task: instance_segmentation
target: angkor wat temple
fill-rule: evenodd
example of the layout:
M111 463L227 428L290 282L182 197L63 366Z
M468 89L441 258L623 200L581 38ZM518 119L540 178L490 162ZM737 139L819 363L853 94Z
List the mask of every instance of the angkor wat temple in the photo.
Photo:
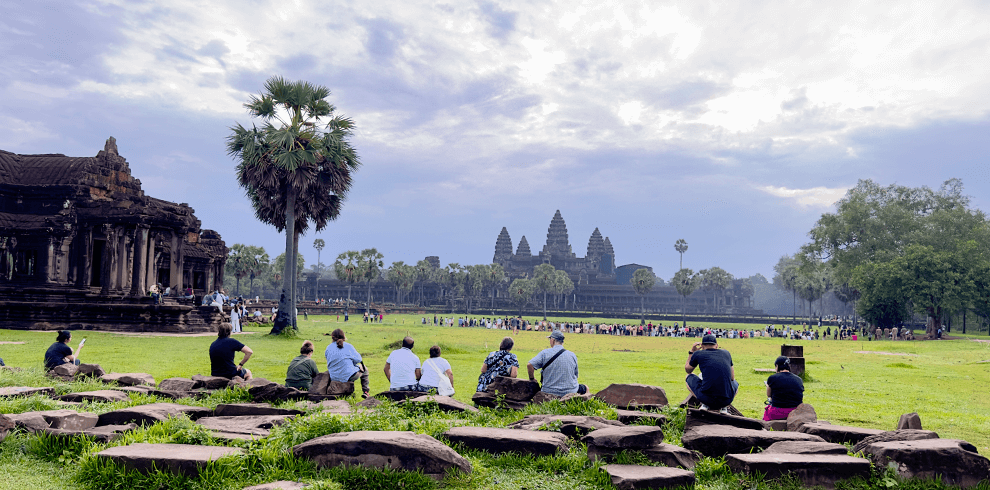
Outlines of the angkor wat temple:
M221 319L214 308L199 309L190 299L169 298L164 305L154 305L147 292L155 282L176 292L188 285L199 296L222 285L227 249L218 232L202 229L189 204L178 204L144 195L140 181L132 176L127 161L119 155L113 136L95 157L70 157L60 154L20 155L0 150L0 328L57 328L147 331L206 331L214 328Z

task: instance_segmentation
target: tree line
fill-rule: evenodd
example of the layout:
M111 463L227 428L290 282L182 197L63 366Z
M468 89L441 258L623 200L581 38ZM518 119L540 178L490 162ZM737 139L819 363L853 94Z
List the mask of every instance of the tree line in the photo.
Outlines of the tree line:
M971 206L970 197L963 194L963 182L958 179L949 179L937 189L896 185L883 186L871 180L862 180L835 204L835 211L823 214L810 231L810 241L794 254L782 257L775 267L774 285L792 293L795 303L798 298L811 304L830 291L844 303L853 303L855 312L872 325L883 327L898 326L918 314L926 318L926 333L930 338L951 315L973 313L984 323L990 318L990 224L982 211Z

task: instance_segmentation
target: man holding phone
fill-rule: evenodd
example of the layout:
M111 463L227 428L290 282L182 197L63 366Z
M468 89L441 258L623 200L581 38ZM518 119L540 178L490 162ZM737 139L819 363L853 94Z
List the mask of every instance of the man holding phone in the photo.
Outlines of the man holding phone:
M46 350L44 362L46 371L50 371L59 365L71 363L79 366L79 353L85 342L85 339L82 340L74 354L72 349L67 344L71 339L71 332L67 330L58 331L56 341Z

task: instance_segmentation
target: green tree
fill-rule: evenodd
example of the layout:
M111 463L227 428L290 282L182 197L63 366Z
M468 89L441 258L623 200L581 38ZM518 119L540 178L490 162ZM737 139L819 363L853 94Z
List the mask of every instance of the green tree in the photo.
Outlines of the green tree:
M566 307L566 295L573 291L575 286L569 275L566 271L558 270L555 273L556 277L554 283L553 290L555 297L560 296L564 297L565 309ZM557 305L556 300L555 301L555 305Z
M374 248L361 250L358 264L359 268L360 281L367 283L367 295L366 312L370 314L371 298L371 291L372 285L380 279L384 263L382 260L384 256Z
M712 267L712 268L701 270L698 274L701 288L705 291L713 293L713 304L716 313L719 313L718 296L727 288L731 285L734 279L732 275L719 267Z
M641 325L645 325L645 297L654 287L656 283L656 276L648 268L641 268L634 272L631 282L632 287L641 298Z
M318 253L318 260L316 266L316 285L317 297L319 297L319 281L322 271L323 265L321 261L321 253L325 246L325 240L318 238L314 240L313 245L314 249L316 249Z
M345 318L349 313L349 308L351 301L351 293L353 285L360 281L362 277L359 268L361 256L360 252L356 251L347 251L339 254L334 264L334 270L337 278L347 284L348 292L347 300L345 304Z
M699 284L699 277L690 269L681 268L674 276L671 281L678 293L682 298L682 327L686 327L685 301L686 297L692 294L697 288Z
M911 317L908 305L900 291L901 287L900 281L902 276L895 266L889 263L877 263L867 262L854 269L851 280L853 285L861 291L861 296L856 306L858 314L872 325L882 328L897 326Z
M264 91L258 96L253 96L245 106L251 116L261 119L264 124L260 129L254 125L250 130L236 123L227 139L228 154L239 159L238 172L239 184L246 189L259 218L286 231L286 255L298 253L297 210L306 214L299 216L303 224L314 218L318 231L339 214L342 197L350 187L350 172L359 166L359 160L348 140L353 128L352 120L334 114L336 108L326 100L330 94L329 89L306 82L290 82L280 77L273 77L266 82ZM295 324L295 261L288 260L286 266L278 315L272 333L278 333L287 326ZM279 210L285 219L272 220L272 214L279 215Z
M434 279L435 269L429 261L423 259L418 261L414 268L415 270L415 279L419 284L419 305L423 306L424 302L423 293L424 285L428 282L432 282Z
M247 255L246 250L247 246L240 244L235 244L230 247L227 260L225 264L225 277L234 277L236 282L235 290L235 296L240 296L240 280L249 275L249 264L255 259Z
M532 280L536 290L543 293L543 320L547 320L547 294L553 290L556 279L556 269L550 264L545 263L538 265L534 268Z
M674 249L680 254L680 265L679 270L683 268L683 255L688 249L688 243L683 239L678 239L675 243Z
M774 267L775 275L773 279L773 284L779 289L792 292L793 309L792 318L792 323L796 323L796 303L798 287L798 281L800 266L800 261L794 257L789 255L785 255L780 258L778 262Z
M494 315L494 304L496 291L500 285L506 281L506 275L503 266L494 263L486 266L486 270L484 272L485 283L490 288L491 296L491 302L490 306L492 313L490 314Z
M386 272L386 279L396 287L396 305L401 304L401 292L410 290L415 279L415 271L414 267L405 265L403 261L392 262L392 264Z
M518 308L519 312L519 316L522 316L522 311L531 298L536 289L532 281L527 279L514 279L509 287L509 291L511 300Z

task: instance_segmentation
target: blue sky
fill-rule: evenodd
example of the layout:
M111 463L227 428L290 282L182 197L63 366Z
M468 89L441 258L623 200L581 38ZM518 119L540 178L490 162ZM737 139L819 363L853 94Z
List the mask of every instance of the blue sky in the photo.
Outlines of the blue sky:
M388 263L439 255L443 263L488 263L500 228L507 227L515 247L524 234L535 252L542 248L551 217L558 208L566 220L572 248L581 257L596 226L613 243L617 262L650 265L667 280L677 269L676 239L687 239L686 268L720 266L737 276L768 275L780 256L798 250L817 218L860 179L934 188L950 177L962 178L974 205L986 211L990 202L990 29L988 2L739 2L616 2L191 2L1 2L0 12L0 150L94 156L111 134L148 195L191 204L205 227L219 231L227 243L263 245L274 258L284 247L284 238L256 219L234 177L235 163L223 151L230 125L251 123L241 105L273 74L329 86L332 102L358 125L353 142L364 161L340 218L322 233L303 237L300 250L314 263L313 238L325 239L324 263L345 250L378 247Z

